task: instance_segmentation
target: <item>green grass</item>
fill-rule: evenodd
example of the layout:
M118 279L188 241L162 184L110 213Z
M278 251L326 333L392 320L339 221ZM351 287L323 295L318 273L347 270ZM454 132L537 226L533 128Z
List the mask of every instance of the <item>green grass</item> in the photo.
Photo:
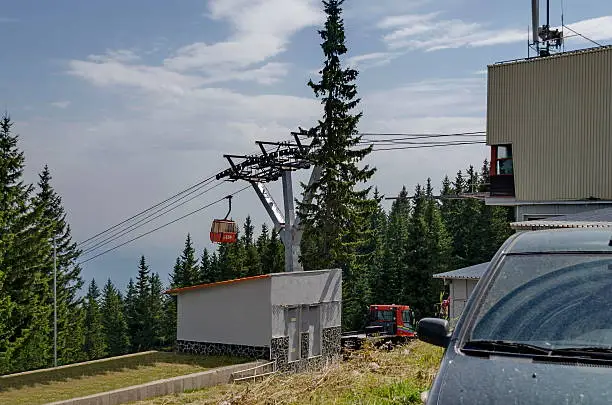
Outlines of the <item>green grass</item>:
M88 395L172 377L204 371L212 368L244 362L249 360L226 357L209 357L160 352L156 352L136 356L109 360L90 364L76 365L64 368L27 374L0 377L0 404L23 405L37 405L55 401Z
M417 341L391 351L379 351L369 348L354 353L347 360L317 372L288 375L276 375L263 381L246 384L229 384L192 392L162 397L138 402L133 405L217 405L221 403L232 405L299 405L303 404L322 405L420 405L420 393L428 389L437 371L443 351L436 347Z

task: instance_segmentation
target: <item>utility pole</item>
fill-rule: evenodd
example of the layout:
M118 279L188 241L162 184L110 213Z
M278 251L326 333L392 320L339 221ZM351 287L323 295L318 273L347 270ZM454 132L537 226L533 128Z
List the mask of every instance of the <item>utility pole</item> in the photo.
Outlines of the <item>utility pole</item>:
M56 237L54 234L53 241L53 259L54 263L53 268L53 283L54 305L54 366L57 367L57 265L56 242Z

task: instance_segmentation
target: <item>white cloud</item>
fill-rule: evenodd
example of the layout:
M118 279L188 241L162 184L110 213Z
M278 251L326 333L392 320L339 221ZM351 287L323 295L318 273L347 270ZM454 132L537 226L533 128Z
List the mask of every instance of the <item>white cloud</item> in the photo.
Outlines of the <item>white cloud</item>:
M431 51L455 48L492 46L526 41L527 33L524 29L510 28L495 29L491 24L484 24L477 22L470 22L459 19L440 18L440 12L418 14L393 15L382 19L376 26L384 32L383 41L387 49L395 52L416 50ZM612 16L606 16L581 21L568 25L568 27L596 41L612 39Z
M577 22L571 24L567 24L567 27L592 40L599 41L612 40L612 16L601 16L603 17L594 18ZM566 31L566 35L571 35L574 33Z
M289 64L269 60L284 52L292 36L298 31L321 22L322 15L315 0L214 0L209 3L209 18L227 21L231 27L233 32L227 40L215 43L196 42L179 48L157 66L143 65L140 57L130 50L108 50L102 55L91 55L85 60L74 60L70 62L70 73L88 80L99 86L118 85L128 85L150 90L179 94L201 86L233 81L250 81L265 85L273 84L287 75Z
M373 52L375 53L363 54L348 58L347 63L350 67L357 68L362 71L370 68L382 66L389 64L391 61L400 55L399 53L391 52Z
M57 101L50 103L53 106L61 109L65 109L66 108L71 104L70 101L65 101Z
M490 29L479 23L471 23L456 19L436 19L437 13L429 13L431 14L402 16L395 17L397 22L405 20L405 24L395 24L392 30L384 36L383 40L388 48L395 50L401 49L414 50L418 49L429 51L451 48L455 48L471 46L483 46L515 42L525 38L526 32L522 30L508 29L498 30ZM384 26L385 21L381 22Z
M209 5L211 18L228 21L234 30L233 34L228 40L212 44L199 42L181 48L171 57L163 61L166 68L178 71L189 71L194 70L207 72L211 70L244 69L263 62L283 52L293 34L305 28L322 22L322 15L315 0L257 0L253 1L237 0L212 0Z
M127 63L134 62L140 60L140 57L130 50L108 50L102 55L89 55L88 59L95 62L114 62Z

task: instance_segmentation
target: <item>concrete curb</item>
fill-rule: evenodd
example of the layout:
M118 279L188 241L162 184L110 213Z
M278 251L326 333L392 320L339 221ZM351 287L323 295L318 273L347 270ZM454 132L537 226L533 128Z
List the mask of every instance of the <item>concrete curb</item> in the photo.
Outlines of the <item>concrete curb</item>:
M75 363L54 367L45 368L27 371L11 374L4 375L0 375L0 379L5 379L40 373L42 373L71 368L75 368L92 364L108 362L123 359L142 356L157 353L159 352L154 350L150 351L134 353L118 356L99 359L83 362Z
M186 391L204 388L231 382L231 377L234 372L257 366L267 362L261 361L253 362L221 367L206 371L147 383L123 388L82 397L69 399L46 404L47 405L115 405L142 400L175 393L181 393Z

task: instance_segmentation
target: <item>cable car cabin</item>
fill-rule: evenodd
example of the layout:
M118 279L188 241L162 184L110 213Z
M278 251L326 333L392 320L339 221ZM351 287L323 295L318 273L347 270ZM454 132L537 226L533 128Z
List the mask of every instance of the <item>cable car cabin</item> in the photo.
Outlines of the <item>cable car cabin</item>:
M237 239L237 227L235 222L230 220L222 219L215 219L212 225L210 234L210 238L212 242L221 243L235 243Z

